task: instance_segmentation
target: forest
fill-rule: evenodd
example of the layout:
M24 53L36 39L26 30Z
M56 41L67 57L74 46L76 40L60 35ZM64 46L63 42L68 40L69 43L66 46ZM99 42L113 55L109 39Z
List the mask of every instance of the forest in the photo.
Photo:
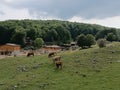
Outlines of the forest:
M0 21L0 43L1 45L7 43L12 43L19 44L23 47L25 47L28 43L30 44L34 43L35 40L39 38L41 38L44 42L46 44L51 44L49 45L56 44L60 45L70 43L72 41L76 41L78 36L82 34L86 35L90 34L94 36L96 40L103 38L107 38L110 41L120 41L120 29L107 27L94 24L89 24L73 22L64 21L56 20L29 20L25 19L27 20L14 20Z

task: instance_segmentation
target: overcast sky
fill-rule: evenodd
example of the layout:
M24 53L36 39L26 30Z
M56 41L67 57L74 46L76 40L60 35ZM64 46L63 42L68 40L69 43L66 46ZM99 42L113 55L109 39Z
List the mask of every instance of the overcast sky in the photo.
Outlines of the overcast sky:
M0 21L2 21L12 19L35 19L50 20L54 19L65 20L75 22L90 23L94 24L98 24L106 26L120 28L120 0L0 0Z

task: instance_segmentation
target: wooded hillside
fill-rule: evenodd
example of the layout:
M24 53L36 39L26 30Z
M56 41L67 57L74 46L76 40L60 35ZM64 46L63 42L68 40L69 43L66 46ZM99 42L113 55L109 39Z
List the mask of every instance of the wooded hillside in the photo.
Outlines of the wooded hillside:
M48 44L58 44L69 43L71 41L75 41L78 35L83 34L87 35L88 34L93 34L91 35L95 36L96 40L100 38L106 38L107 35L111 33L115 36L115 41L118 41L119 39L119 32L120 30L115 28L110 28L98 25L92 24L88 24L72 22L65 21L53 20L9 20L7 21L1 21L0 24L0 44L8 43L14 43L19 44L23 46L25 46L26 40L26 38L28 38L33 41L37 38L42 38L45 43Z

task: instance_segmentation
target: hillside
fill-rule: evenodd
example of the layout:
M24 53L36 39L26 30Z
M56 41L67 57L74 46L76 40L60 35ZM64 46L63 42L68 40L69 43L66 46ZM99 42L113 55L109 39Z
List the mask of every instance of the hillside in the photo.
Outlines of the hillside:
M9 20L7 21L0 21L0 44L10 43L14 43L19 44L25 47L26 45L26 40L27 38L31 39L28 41L33 41L37 38L42 38L46 45L47 44L61 44L68 43L72 41L75 41L78 36L78 35L83 34L87 35L88 34L92 34L96 39L96 40L100 38L106 38L107 35L111 33L113 34L115 38L114 41L116 41L120 40L119 38L120 34L120 30L115 28L110 28L98 25L92 24L79 23L73 22L64 21L54 20Z
M98 46L93 46L93 48L72 51L70 50L65 52L61 52L57 54L62 56L63 65L63 69L56 69L55 65L53 63L47 54L31 57L22 56L20 57L15 57L0 59L0 90L119 90L120 88L120 81L119 83L120 77L120 69L119 71L120 65L120 44L119 42L115 42L107 45L107 47L103 48L98 48Z

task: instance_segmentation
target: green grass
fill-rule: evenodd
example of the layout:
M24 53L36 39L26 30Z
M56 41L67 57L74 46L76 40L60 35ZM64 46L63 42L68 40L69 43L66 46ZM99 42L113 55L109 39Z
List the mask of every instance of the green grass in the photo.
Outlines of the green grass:
M80 50L72 51L68 51L59 53L57 54L62 56L63 65L63 69L56 69L56 68L51 59L47 57L47 54L33 57L27 57L23 56L21 57L17 57L5 58L0 60L0 90L120 90L120 43L112 43L103 48L99 48L96 46L92 47L94 48ZM38 65L36 69L35 66ZM24 69L23 71L21 70Z

